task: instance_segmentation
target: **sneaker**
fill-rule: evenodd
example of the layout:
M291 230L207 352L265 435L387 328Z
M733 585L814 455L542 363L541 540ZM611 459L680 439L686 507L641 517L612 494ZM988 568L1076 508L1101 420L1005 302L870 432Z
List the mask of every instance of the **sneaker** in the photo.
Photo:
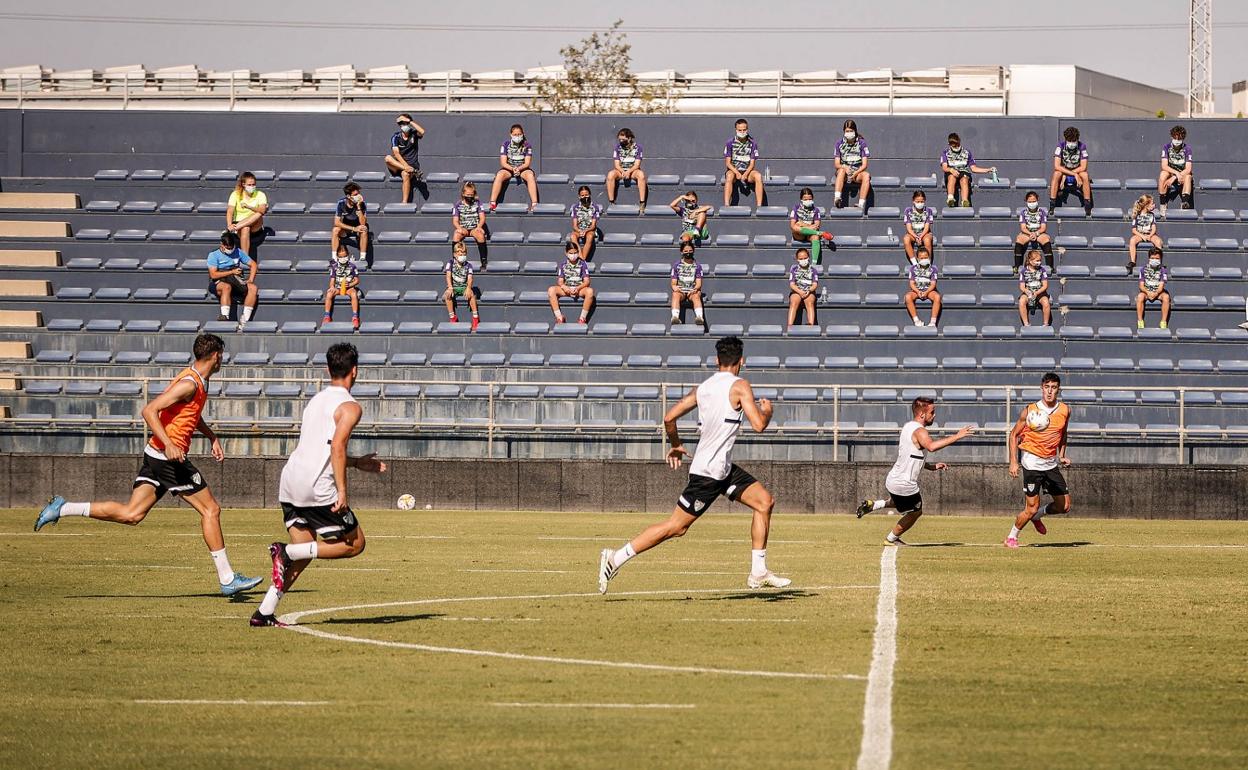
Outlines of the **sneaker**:
M921 319L915 318L911 320L913 320L915 326L918 327L922 327L925 325L924 324Z
M645 217L646 204L644 201L639 203L638 216Z
M1129 274L1136 269L1136 262L1128 262L1125 266Z
M1005 547L1013 549L1017 549L1019 546L1018 540L1012 537L1008 537L1004 542Z
M497 207L497 202L491 201L489 205L489 211L492 213L496 211Z
M1190 202L1184 201L1180 207L1184 210L1190 210L1194 208L1194 205Z
M287 625L277 619L275 615L267 615L263 614L257 609L250 618L249 625L252 627L286 627Z
M324 314L322 319L322 323L330 323L332 320L332 315L327 313L328 314Z
M699 318L695 316L695 324L699 325L705 330L709 328L706 318L704 316Z
M425 177L423 173L420 169L415 169L411 174L411 178L414 183L422 183L425 181Z
M860 519L865 515L873 510L874 506L874 500L868 499L864 499L857 508L855 512L856 517Z
M216 320L219 322L228 322L230 319L228 314L219 314Z
M835 208L840 209L844 208L845 204L844 200L838 197L834 200L834 204Z
M1047 528L1044 524L1041 519L1037 518L1033 518L1031 521L1036 532L1041 535L1047 535Z
M279 591L286 591L286 574L293 562L286 553L285 544L278 542L272 542L269 547L269 553L272 563L271 583Z
M964 208L971 208L972 206L971 202L968 200L963 200L961 203L961 207Z
M1019 267L1015 265L1012 269L1012 273L1015 278L1019 275Z
M359 330L360 326L360 320L358 316L353 316L352 321L352 326L353 330Z
M609 581L614 577L618 570L611 562L614 552L612 549L603 549L600 554L600 560L598 578L598 586L600 594L606 594Z
M946 206L951 207L955 206L956 199L952 196L947 196L946 202Z
M449 318L449 322L453 323L457 323L459 319L458 319L457 315L450 315Z
M557 324L561 324L565 322L565 320L564 316L560 314L555 316L555 321Z
M477 331L479 324L479 317L474 316L471 321L471 331Z
M1089 203L1084 206L1085 216L1090 218L1092 214L1092 205Z
M886 536L885 544L895 546L907 546L908 544L899 537L889 540Z
M239 321L236 327L236 333L240 333L244 331L246 327L246 321Z
M791 584L791 579L778 576L769 571L761 576L750 574L747 579L747 586L752 589L756 589L766 587L783 588Z
M1137 329L1144 329L1145 327L1145 322L1142 320L1137 320Z
M832 233L824 231L820 233L820 239L826 241L831 241L835 238Z
M40 512L34 525L34 531L37 532L43 527L51 524L55 524L59 521L61 509L67 501L62 497L58 495L51 498L50 500Z
M578 318L578 323L583 325L587 325L587 318L583 317L579 317L581 318Z
M1048 207L1048 215L1053 216L1057 205L1055 201L1051 201Z
M1240 324L1239 328L1243 329L1248 330L1248 321L1245 322Z
M1168 324L1166 321L1162 321L1159 325L1160 329L1164 330L1168 329Z
M252 578L248 577L236 572L231 582L220 586L222 595L229 597L248 591L254 588L262 582L262 578L258 577Z
M937 326L937 319L933 318L928 320L927 326L934 328Z
M1162 217L1165 217L1167 210L1167 204L1161 203L1158 208L1159 212Z

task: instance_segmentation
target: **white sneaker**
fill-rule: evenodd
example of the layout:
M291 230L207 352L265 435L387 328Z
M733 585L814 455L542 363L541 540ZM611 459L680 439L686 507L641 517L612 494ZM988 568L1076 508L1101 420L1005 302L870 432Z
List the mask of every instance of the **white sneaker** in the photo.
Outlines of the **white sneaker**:
M921 327L925 325L924 324L921 319L915 318L913 318L914 325L917 327Z
M1248 330L1248 321L1245 322L1240 324L1239 328Z
M782 588L790 585L792 581L790 579L778 576L769 571L763 575L759 576L751 574L747 580L747 586L752 589L767 587Z
M598 578L598 585L600 594L605 594L607 591L608 583L614 576L618 570L612 564L612 559L614 552L612 549L602 549L600 556L600 560Z

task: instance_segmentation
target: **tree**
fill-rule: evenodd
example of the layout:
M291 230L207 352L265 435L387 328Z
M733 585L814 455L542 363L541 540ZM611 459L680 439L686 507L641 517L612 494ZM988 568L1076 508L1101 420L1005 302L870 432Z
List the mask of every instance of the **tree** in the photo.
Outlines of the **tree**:
M622 20L617 19L607 31L594 33L577 44L567 45L559 51L564 60L563 76L538 81L536 98L528 105L532 110L568 114L636 113L670 113L670 88L666 85L641 86L629 69L631 57L627 35L619 30Z

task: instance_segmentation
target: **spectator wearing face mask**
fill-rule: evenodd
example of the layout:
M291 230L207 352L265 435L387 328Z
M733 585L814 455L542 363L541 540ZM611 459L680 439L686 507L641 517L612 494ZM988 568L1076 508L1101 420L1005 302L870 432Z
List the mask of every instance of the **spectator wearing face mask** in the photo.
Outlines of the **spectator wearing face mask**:
M1070 186L1076 187L1081 194L1086 215L1090 217L1093 204L1090 176L1088 169L1089 156L1086 145L1080 141L1080 134L1077 128L1070 126L1063 131L1063 141L1058 143L1054 151L1053 172L1051 180L1048 212L1051 216L1056 208L1059 192L1063 187Z
M1186 142L1186 128L1177 124L1170 131L1170 142L1163 146L1161 153L1161 169L1158 182L1158 196L1162 203L1162 214L1166 213L1164 202L1172 186L1179 186L1183 210L1192 209L1194 204L1192 195L1193 185L1193 156L1190 147Z
M331 259L337 258L340 243L344 241L356 240L361 254L368 253L368 230L366 208L361 188L357 183L349 182L343 187L344 197L338 201L331 236Z
M1019 233L1015 236L1013 273L1017 276L1023 264L1025 250L1038 248L1043 252L1050 271L1054 269L1052 239L1047 233L1047 212L1040 207L1038 193L1030 190L1025 197L1025 206L1019 210Z
M923 326L916 308L916 302L923 301L931 303L930 326L936 327L941 307L941 295L936 289L938 274L931 262L930 252L921 245L917 251L917 259L908 272L909 291L905 297L905 304L915 326Z
M463 297L467 302L471 311L471 328L475 331L479 324L479 319L476 295L474 285L474 268L468 260L467 245L461 241L454 244L452 250L452 258L443 266L446 280L446 289L442 297L447 309L450 322L458 322L456 310L456 298Z
M578 245L582 260L588 260L594 244L598 230L598 220L602 212L601 206L592 201L590 187L582 185L578 190L578 199L572 208L571 219L572 230L570 236L570 240Z
M335 255L329 262L329 286L325 295L323 323L331 323L334 303L337 297L349 297L351 305L353 329L358 330L360 325L360 312L359 277L356 263L350 256L345 244L339 244Z
M810 244L810 251L815 265L820 264L823 241L833 241L832 233L821 230L822 209L816 206L811 188L807 187L800 190L798 203L792 210L790 216L790 230L794 240Z
M1051 326L1051 304L1048 292L1050 272L1043 264L1041 252L1034 248L1027 252L1025 265L1019 276L1020 296L1018 306L1020 318L1023 326L1030 326L1030 313L1038 308L1042 310L1044 326Z
M724 157L725 164L724 189L724 206L731 205L734 188L739 185L747 189L752 185L755 193L756 205L764 205L764 181L762 175L756 168L759 153L757 143L749 132L748 121L739 118L735 124L735 135L725 144Z
M696 261L694 245L690 242L683 242L680 247L680 259L673 264L670 276L671 296L671 324L680 323L680 310L686 306L691 306L695 312L696 323L705 327L706 323L704 316L702 287L703 283L703 267Z
M790 291L787 324L790 328L795 325L799 310L804 308L806 325L816 325L816 306L820 275L819 268L812 261L811 252L805 248L798 248L795 253L795 261L788 273L788 280Z
M843 138L837 142L834 152L834 166L836 170L834 204L836 208L843 208L845 204L841 197L845 187L858 188L858 208L865 213L867 199L870 189L870 175L867 169L870 161L870 152L865 140L858 132L855 121L848 119L843 126Z
M249 171L244 171L237 178L235 188L229 197L227 205L227 231L237 234L240 248L248 254L252 254L252 237L263 229L264 216L268 209L267 197L264 192L257 191L255 175Z
M903 237L903 246L909 262L913 265L915 261L916 247L922 246L929 254L933 251L934 238L932 227L934 220L934 215L926 206L925 193L917 189L912 195L912 204L904 211L902 216L905 229L905 233Z
M940 163L946 182L947 199L946 205L951 207L955 205L955 194L960 193L961 207L971 207L970 192L973 173L995 173L996 166L985 168L978 166L969 148L963 146L958 133L949 133L948 138L948 145L941 154Z
M1159 249L1162 247L1162 241L1157 231L1156 212L1156 205L1152 196L1146 194L1139 197L1131 209L1129 217L1131 224L1131 236L1128 244L1129 254L1129 261L1126 266L1128 271L1132 272L1136 269L1137 257L1137 248L1139 244L1146 242Z
M1139 292L1136 299L1137 317L1137 328L1141 329L1145 328L1145 307L1147 303L1160 302L1162 319L1159 325L1159 329L1167 329L1171 308L1171 298L1166 286L1168 279L1168 272L1162 264L1163 252L1161 248L1154 246L1150 250L1147 265L1139 269Z
M519 124L513 124L510 129L510 137L500 146L500 169L496 174L491 192L490 205L491 213L496 209L498 200L504 186L514 179L525 183L530 200L529 211L538 203L538 190L535 172L532 168L533 154L531 145L526 141L523 127Z
M557 323L564 323L565 319L559 304L561 298L568 297L574 300L581 299L581 310L578 323L585 324L593 303L594 290L590 285L588 265L580 258L580 248L574 243L570 241L565 244L565 262L556 267L556 283L548 289L548 298Z
M257 303L258 291L256 280L258 265L246 252L239 248L239 241L236 233L226 231L221 234L219 249L210 253L206 259L210 278L209 291L220 298L220 312L217 321L228 321L233 301L241 297L243 305L237 331L242 331L251 318Z
M681 217L681 231L680 240L686 242L696 241L700 242L709 239L709 229L707 225L707 217L711 210L711 206L699 206L696 192L691 190L676 197L669 205L674 212Z
M466 182L461 189L461 196L452 208L452 243L460 243L470 237L476 242L481 255L482 269L486 269L485 245L488 239L488 231L486 227L486 211L478 199L475 185L471 182Z
M633 132L628 128L621 128L617 136L617 144L612 155L613 165L606 178L608 201L614 205L619 185L622 181L626 184L636 182L639 194L639 213L644 216L647 198L647 177L642 169L643 153L641 145L636 140Z
M412 184L422 184L424 180L419 161L419 142L425 134L423 127L413 121L411 114L404 113L397 117L396 122L398 129L392 137L390 154L383 158L386 168L391 175L400 175L402 180L402 203L412 202Z

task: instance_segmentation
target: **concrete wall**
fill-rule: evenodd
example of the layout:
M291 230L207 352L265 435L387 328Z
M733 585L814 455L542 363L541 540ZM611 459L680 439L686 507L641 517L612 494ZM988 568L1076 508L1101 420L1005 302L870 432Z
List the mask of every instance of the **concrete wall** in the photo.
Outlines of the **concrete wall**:
M401 493L413 493L421 510L428 503L438 510L603 511L669 513L687 478L657 462L615 461L474 461L394 459L389 473L373 477L351 471L351 498L356 508L389 508ZM1248 469L1219 467L1167 467L1080 466L1067 471L1077 515L1112 518L1248 519ZM125 499L140 461L134 456L53 456L0 454L0 507L36 509L55 493L71 499ZM878 463L818 463L757 461L746 467L775 494L780 512L813 513L849 513L863 496L880 496L887 465ZM1002 465L964 464L924 478L925 510L933 514L1009 515L1021 507L1020 481L1011 479ZM276 493L283 459L248 458L198 464L223 506L277 509ZM716 508L743 510L738 506L722 502Z

